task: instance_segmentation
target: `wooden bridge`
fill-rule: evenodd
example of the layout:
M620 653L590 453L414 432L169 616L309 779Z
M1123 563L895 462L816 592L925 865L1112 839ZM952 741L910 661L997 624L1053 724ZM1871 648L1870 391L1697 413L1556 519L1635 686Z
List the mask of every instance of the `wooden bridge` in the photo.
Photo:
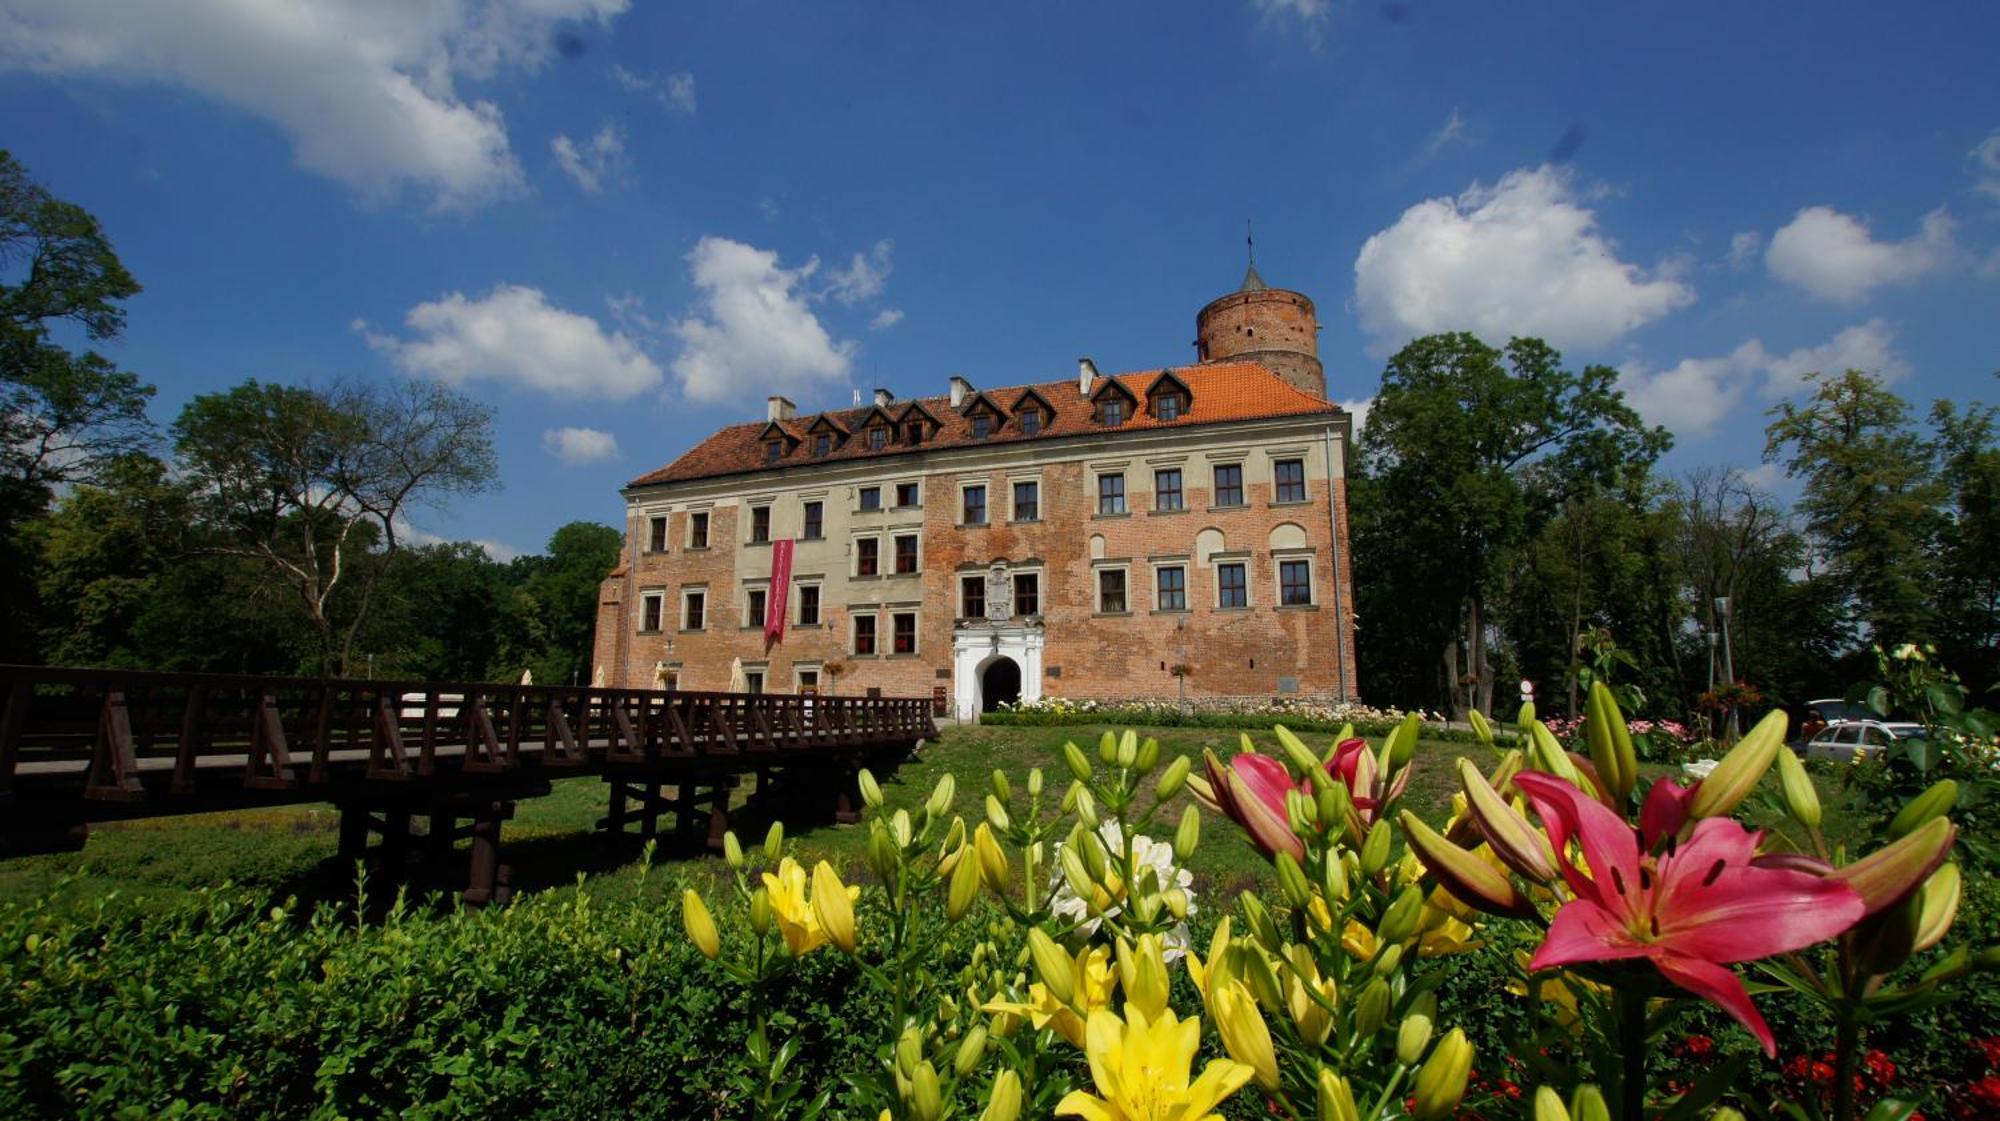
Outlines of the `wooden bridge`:
M787 814L853 820L860 766L892 764L935 731L930 699L682 692L627 689L211 675L0 665L0 855L80 848L91 823L271 805L330 802L340 811L340 854L360 858L379 837L377 855L398 864L421 842L431 860L448 859L460 839L471 838L465 903L475 906L507 898L507 874L499 859L500 828L518 800L548 793L555 778L595 774L611 785L610 809L599 825L610 834L652 836L663 832L716 846L728 825L731 793L744 775L757 774L759 799L784 805Z

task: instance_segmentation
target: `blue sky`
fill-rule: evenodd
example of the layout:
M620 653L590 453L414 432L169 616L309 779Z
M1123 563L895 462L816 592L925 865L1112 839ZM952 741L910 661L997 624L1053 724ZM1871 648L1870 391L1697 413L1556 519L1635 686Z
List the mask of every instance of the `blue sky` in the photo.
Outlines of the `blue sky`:
M420 531L529 552L570 519L620 520L619 485L786 391L806 409L847 404L853 388L938 393L955 372L984 387L1069 375L1079 355L1118 371L1190 361L1194 311L1242 276L1244 218L1255 218L1260 272L1317 300L1331 396L1358 404L1374 392L1384 356L1413 335L1450 328L1547 336L1572 361L1616 364L1635 403L1679 438L1668 467L1758 463L1764 409L1798 392L1803 371L1854 365L1887 373L1910 399L1994 400L2000 353L2000 8L1990 4L1669 5L1279 2L1089 5L646 4L641 0L195 0L141 7L109 0L0 0L0 141L54 190L96 212L145 288L114 357L161 388L154 413L168 423L187 398L246 379L418 376L450 379L497 410L503 490L414 517Z

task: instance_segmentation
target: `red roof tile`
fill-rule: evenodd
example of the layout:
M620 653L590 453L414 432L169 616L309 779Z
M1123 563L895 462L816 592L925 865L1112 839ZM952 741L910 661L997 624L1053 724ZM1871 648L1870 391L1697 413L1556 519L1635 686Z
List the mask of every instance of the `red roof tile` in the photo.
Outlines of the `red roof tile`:
M1010 417L985 440L974 437L969 419L943 395L893 402L888 412L895 417L911 404L919 404L942 424L936 433L919 445L902 444L893 436L885 449L870 452L859 424L875 407L870 405L795 418L787 427L804 432L823 414L853 434L824 456L812 457L803 444L774 464L768 461L760 437L770 422L741 423L720 430L666 466L633 479L628 486L642 486L822 463L889 457L939 448L991 445L1120 431L1194 427L1237 421L1318 414L1338 414L1340 407L1296 388L1262 365L1249 362L1223 362L1169 369L1190 389L1189 409L1174 421L1161 422L1142 407L1117 430L1107 430L1094 421L1089 400L1079 397L1075 379L985 390L991 400L1011 402L1031 389L1055 410L1036 434L1021 434ZM1155 369L1109 376L1141 399L1162 371Z

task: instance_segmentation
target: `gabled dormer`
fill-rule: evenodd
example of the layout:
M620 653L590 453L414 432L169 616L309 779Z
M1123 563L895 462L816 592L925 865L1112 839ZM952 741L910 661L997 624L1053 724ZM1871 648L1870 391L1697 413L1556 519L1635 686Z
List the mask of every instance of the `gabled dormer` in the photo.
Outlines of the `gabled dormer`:
M965 419L972 438L979 440L986 439L999 432L1008 421L1008 413L996 402L985 393L975 393L959 411Z
M767 464L775 464L789 456L804 440L790 425L773 419L760 431L759 439L764 449L763 461Z
M1168 422L1180 419L1188 413L1192 403L1192 391L1184 381L1170 370L1163 370L1146 389L1147 411L1157 421Z
M911 401L897 417L896 430L898 440L908 446L916 446L927 442L934 437L942 425L938 418L919 402Z
M851 432L830 414L822 414L807 427L805 435L810 455L815 458L822 458L843 446L850 437Z
M879 404L870 408L855 425L853 430L863 441L863 446L870 451L883 451L894 441L897 426L896 420L884 407Z
M1094 422L1102 427L1113 428L1123 425L1135 415L1138 403L1136 396L1118 378L1107 378L1089 397Z
M1049 428L1054 421L1055 411L1049 401L1034 389L1030 388L1020 394L1009 411L1016 431L1023 435L1035 435Z

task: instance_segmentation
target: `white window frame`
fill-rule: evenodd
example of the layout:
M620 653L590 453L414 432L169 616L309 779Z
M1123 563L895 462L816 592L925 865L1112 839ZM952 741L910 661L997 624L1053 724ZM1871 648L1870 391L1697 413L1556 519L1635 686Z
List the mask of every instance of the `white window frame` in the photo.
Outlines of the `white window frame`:
M919 530L895 531L889 535L891 547L887 562L888 571L884 575L905 577L920 576L924 570L924 534ZM915 567L910 572L903 572L898 569L898 554L897 541L902 538L912 538L916 545Z
M883 552L881 548L883 536L878 533L856 535L852 559L850 565L850 576L859 579L874 579L886 575ZM864 541L873 541L875 545L875 555L876 571L871 574L864 574L859 571L860 544Z
M1113 468L1094 469L1092 473L1092 485L1091 496L1093 517L1121 517L1130 515L1132 508L1132 497L1129 474L1123 465ZM1121 480L1121 489L1120 498L1123 509L1107 513L1103 507L1104 494L1101 480L1109 476L1118 476Z
M925 488L922 479L902 480L891 485L895 488L894 496L897 500L892 508L899 510L911 510L922 509L924 504L924 492ZM900 491L903 486L916 486L916 502L909 504L905 504L900 501Z
M1209 461L1210 477L1210 508L1224 510L1242 509L1249 505L1250 478L1245 460L1241 458L1226 458ZM1225 505L1220 499L1219 470L1236 467L1238 474L1239 501ZM1183 489L1185 494L1186 481L1183 475Z
M1131 564L1122 562L1093 564L1091 569L1093 586L1093 613L1099 615L1133 615L1133 591L1131 583ZM1122 609L1114 612L1104 608L1102 574L1107 572L1120 572L1123 577L1125 603Z
M706 549L712 546L714 525L713 507L688 511L685 529L685 549L693 550ZM698 545L694 543L694 529L697 523L698 518L703 529L703 542Z
M965 481L958 484L959 499L958 520L957 524L970 528L974 527L983 528L992 525L994 508L992 488L988 480ZM985 500L982 505L985 519L978 522L963 521L966 510L966 493L973 489L983 490Z
M866 609L850 609L850 625L846 644L851 657L882 657L882 640L881 615L879 607L871 607ZM873 636L874 649L866 653L860 652L858 648L859 621L864 618L871 619L874 625Z
M704 632L708 630L713 606L709 599L707 585L686 586L680 589L680 613L678 617L679 629L684 632ZM703 606L701 627L690 627L686 625L689 618L688 609L690 601L693 596L701 596Z
M671 544L671 527L670 514L666 512L646 514L647 532L647 540L644 552L648 555L663 555L669 552ZM660 526L660 548L653 548L653 525L657 521Z
M1010 477L1007 481L1008 518L1010 523L1032 524L1043 521L1042 506L1041 476L1037 475ZM1035 517L1031 519L1021 519L1016 508L1016 497L1015 488L1023 484L1032 485L1035 489Z
M1043 615L1046 599L1046 582L1044 578L1044 569L1038 566L1011 569L1009 573L1010 582L1009 587L1011 617L1023 617L1018 605L1018 586L1013 582L1017 577L1027 576L1035 579L1037 601L1035 615Z
M1311 457L1302 450L1290 449L1269 451L1266 464L1270 481L1270 503L1274 505L1299 505L1311 502ZM1300 464L1300 483L1303 493L1302 497L1297 499L1283 499L1278 496L1277 466L1279 462L1296 461Z
M1190 584L1192 567L1190 558L1178 557L1172 559L1164 558L1151 562L1154 611L1178 614L1186 613L1191 609ZM1182 606L1175 608L1166 608L1161 601L1159 579L1161 572L1175 569L1181 571L1181 582Z
M1212 602L1214 609L1227 611L1246 610L1255 607L1254 584L1251 578L1252 557L1243 553L1229 554L1219 552L1211 554L1209 566L1214 571L1214 591ZM1244 577L1243 584L1245 603L1240 606L1224 606L1221 600L1222 583L1220 570L1227 565L1240 565L1243 569Z
M645 634L664 633L667 629L665 615L666 590L662 588L642 590L640 597L641 605L638 633ZM645 625L648 604L657 605L658 627L649 629Z
M921 623L921 612L917 606L906 606L900 608L892 607L887 612L889 621L888 648L885 652L885 656L901 657L919 657L922 652ZM895 623L897 618L906 615L912 618L911 649L907 652L895 650Z
M823 581L818 578L807 580L794 580L792 589L793 593L789 598L788 609L792 617L791 626L816 627L824 625L826 610L824 587ZM807 588L814 588L818 594L817 617L809 622L804 619L802 613L805 598L802 591Z
M1273 553L1273 604L1280 608L1300 608L1319 605L1316 556L1311 552L1303 550L1289 550ZM1307 564L1307 580L1308 602L1304 604L1286 604L1283 597L1283 564L1301 561Z
M742 598L740 602L744 629L761 628L764 624L764 620L750 622L750 597L753 592L763 592L765 599L765 620L769 617L771 587L769 579L745 579L742 589Z

